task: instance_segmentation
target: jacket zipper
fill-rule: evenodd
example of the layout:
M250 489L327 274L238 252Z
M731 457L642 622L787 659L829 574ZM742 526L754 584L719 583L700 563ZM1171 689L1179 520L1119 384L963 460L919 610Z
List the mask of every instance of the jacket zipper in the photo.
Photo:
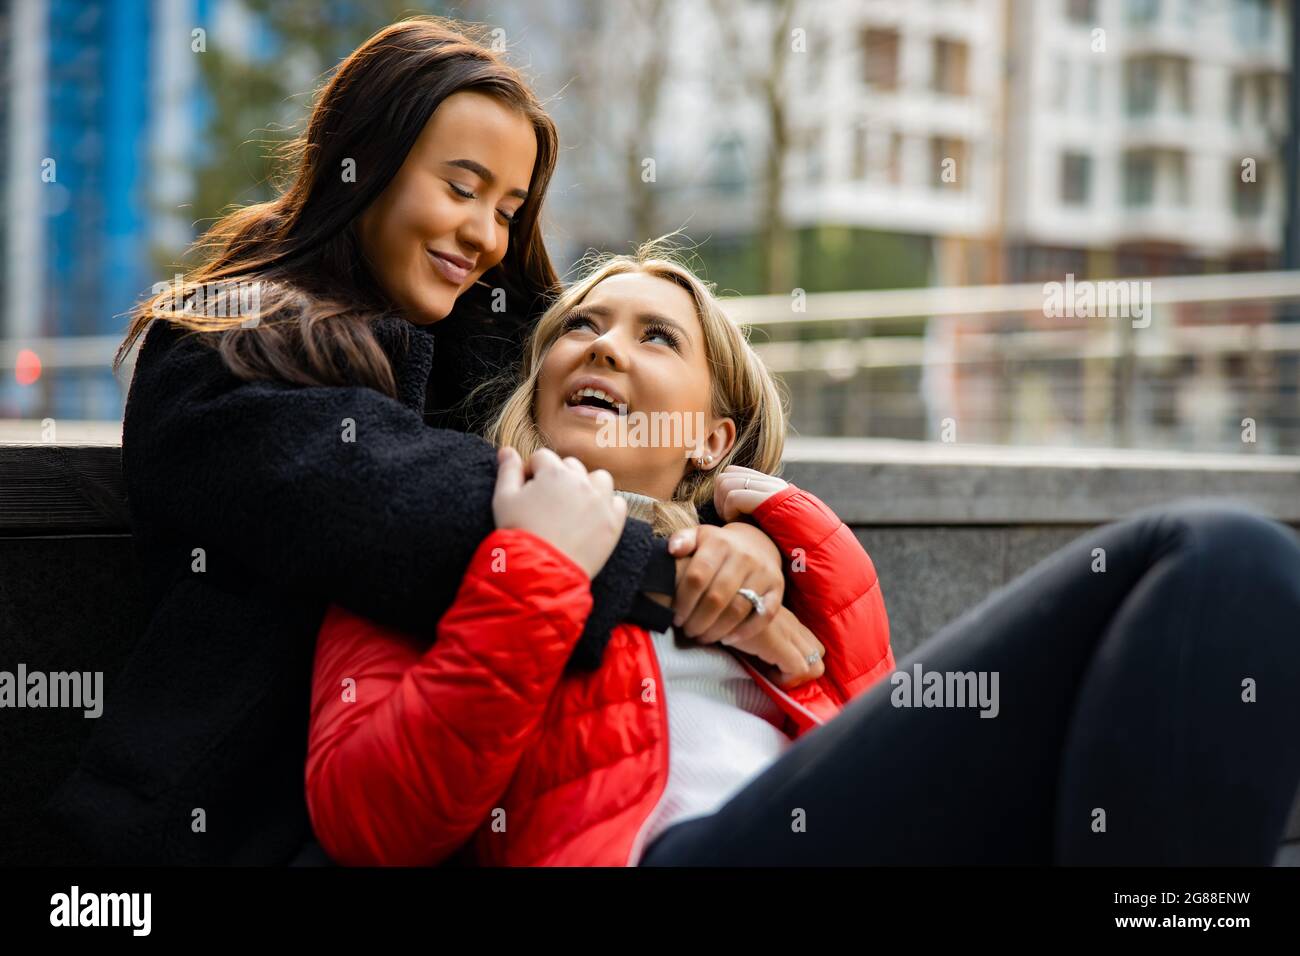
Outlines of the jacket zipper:
M644 636L648 645L654 668L656 685L656 704L659 716L664 746L664 778L652 808L643 821L634 838L625 866L631 867L638 856L646 829L654 817L665 793L670 765L668 750L670 746L670 736L666 708L666 699L660 665L652 634L644 628L638 628ZM670 637L673 632L671 626L668 631Z
M826 722L795 700L781 688L775 684L757 669L747 662L742 660L737 656L740 661L752 675L766 684L778 695L792 706L819 726L824 726Z

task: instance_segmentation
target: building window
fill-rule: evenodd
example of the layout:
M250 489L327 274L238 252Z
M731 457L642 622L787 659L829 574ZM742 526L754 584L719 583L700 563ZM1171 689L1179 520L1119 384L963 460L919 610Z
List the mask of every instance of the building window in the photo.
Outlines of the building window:
M1228 107L1229 119L1234 126L1240 126L1243 117L1246 94L1246 77L1239 75L1233 75L1230 82L1230 91Z
M851 178L855 180L863 180L868 178L869 172L870 153L869 149L870 141L870 130L866 123L862 122L853 127L853 149L851 165Z
M888 181L896 186L902 183L902 166L903 138L899 132L892 132L890 138L887 172Z
M1181 114L1189 114L1192 108L1191 99L1190 65L1188 59L1178 58L1169 61L1169 70L1172 77L1176 107Z
M968 92L968 46L963 42L936 38L933 42L933 64L932 87L936 92L956 96L965 96Z
M1125 64L1125 94L1126 112L1131 116L1143 116L1153 112L1157 101L1158 73L1156 61L1152 59L1131 60Z
M1123 173L1125 206L1140 207L1151 205L1154 199L1156 170L1154 158L1150 153L1130 153L1125 156Z
M1130 23L1136 25L1150 24L1158 19L1160 10L1160 0L1126 0L1126 8L1127 18Z
M1258 119L1261 124L1267 124L1272 110L1272 101L1273 86L1269 77L1259 73L1256 77L1258 113Z
M1093 25L1097 20L1096 0L1066 0L1066 11L1067 17L1071 22L1082 25Z
M1254 219L1260 217L1263 211L1266 190L1264 177L1265 168L1262 164L1257 167L1254 182L1243 181L1241 166L1235 163L1230 166L1230 173L1234 180L1233 195L1234 211L1237 217L1243 219Z
M895 90L898 85L899 63L899 35L896 30L866 29L862 34L861 42L864 82L871 88L881 90Z
M1066 152L1062 157L1061 174L1061 202L1066 205L1087 205L1091 194L1092 159L1088 154Z
M1273 30L1272 19L1272 9L1270 0L1234 0L1231 18L1238 43L1244 48L1254 49L1266 44Z
M1189 200L1186 154L1182 152L1175 152L1169 155L1169 167L1173 182L1173 201L1180 206L1186 206Z
M1229 102L1229 117L1233 124L1238 126L1247 123L1269 124L1274 106L1273 99L1276 92L1272 81L1268 75L1260 74L1240 74L1233 76L1231 80Z

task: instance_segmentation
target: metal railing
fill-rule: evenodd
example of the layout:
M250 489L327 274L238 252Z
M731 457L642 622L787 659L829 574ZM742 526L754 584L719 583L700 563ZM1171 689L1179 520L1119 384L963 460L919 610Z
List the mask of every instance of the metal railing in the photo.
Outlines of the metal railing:
M1108 316L1064 318L1049 315L1044 283L724 298L727 313L748 328L757 353L790 390L793 428L800 435L948 440L969 443L1127 447L1211 452L1300 453L1300 272L1261 273L1120 279L1144 284L1143 322ZM58 408L68 418L111 418L119 414L134 354L114 380L107 370L120 341L114 336L0 342L1 417L44 418ZM42 361L42 377L17 404L14 372L23 349L33 351Z
M1045 283L734 298L723 301L730 315L751 329L751 341L767 366L784 380L791 394L793 429L802 435L867 436L1004 444L1161 448L1214 452L1300 452L1300 272L1117 279L1075 285L1097 287L1109 282L1136 283L1143 293L1142 315L1060 316L1051 312Z

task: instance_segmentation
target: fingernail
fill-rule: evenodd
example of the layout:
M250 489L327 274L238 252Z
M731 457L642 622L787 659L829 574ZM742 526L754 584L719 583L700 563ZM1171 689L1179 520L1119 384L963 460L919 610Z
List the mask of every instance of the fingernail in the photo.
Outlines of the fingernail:
M674 614L673 623L675 627L679 627L683 625L683 620L682 615L679 614L675 615Z

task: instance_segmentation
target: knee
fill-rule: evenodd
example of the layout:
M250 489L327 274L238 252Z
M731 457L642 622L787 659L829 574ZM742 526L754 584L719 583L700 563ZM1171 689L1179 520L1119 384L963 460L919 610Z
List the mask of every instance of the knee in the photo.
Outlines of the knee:
M1285 584L1300 596L1300 539L1295 530L1247 506L1215 499L1194 499L1152 509L1134 515L1135 519L1189 559L1203 564L1207 572L1217 577L1230 577L1252 580L1261 585L1271 579Z

